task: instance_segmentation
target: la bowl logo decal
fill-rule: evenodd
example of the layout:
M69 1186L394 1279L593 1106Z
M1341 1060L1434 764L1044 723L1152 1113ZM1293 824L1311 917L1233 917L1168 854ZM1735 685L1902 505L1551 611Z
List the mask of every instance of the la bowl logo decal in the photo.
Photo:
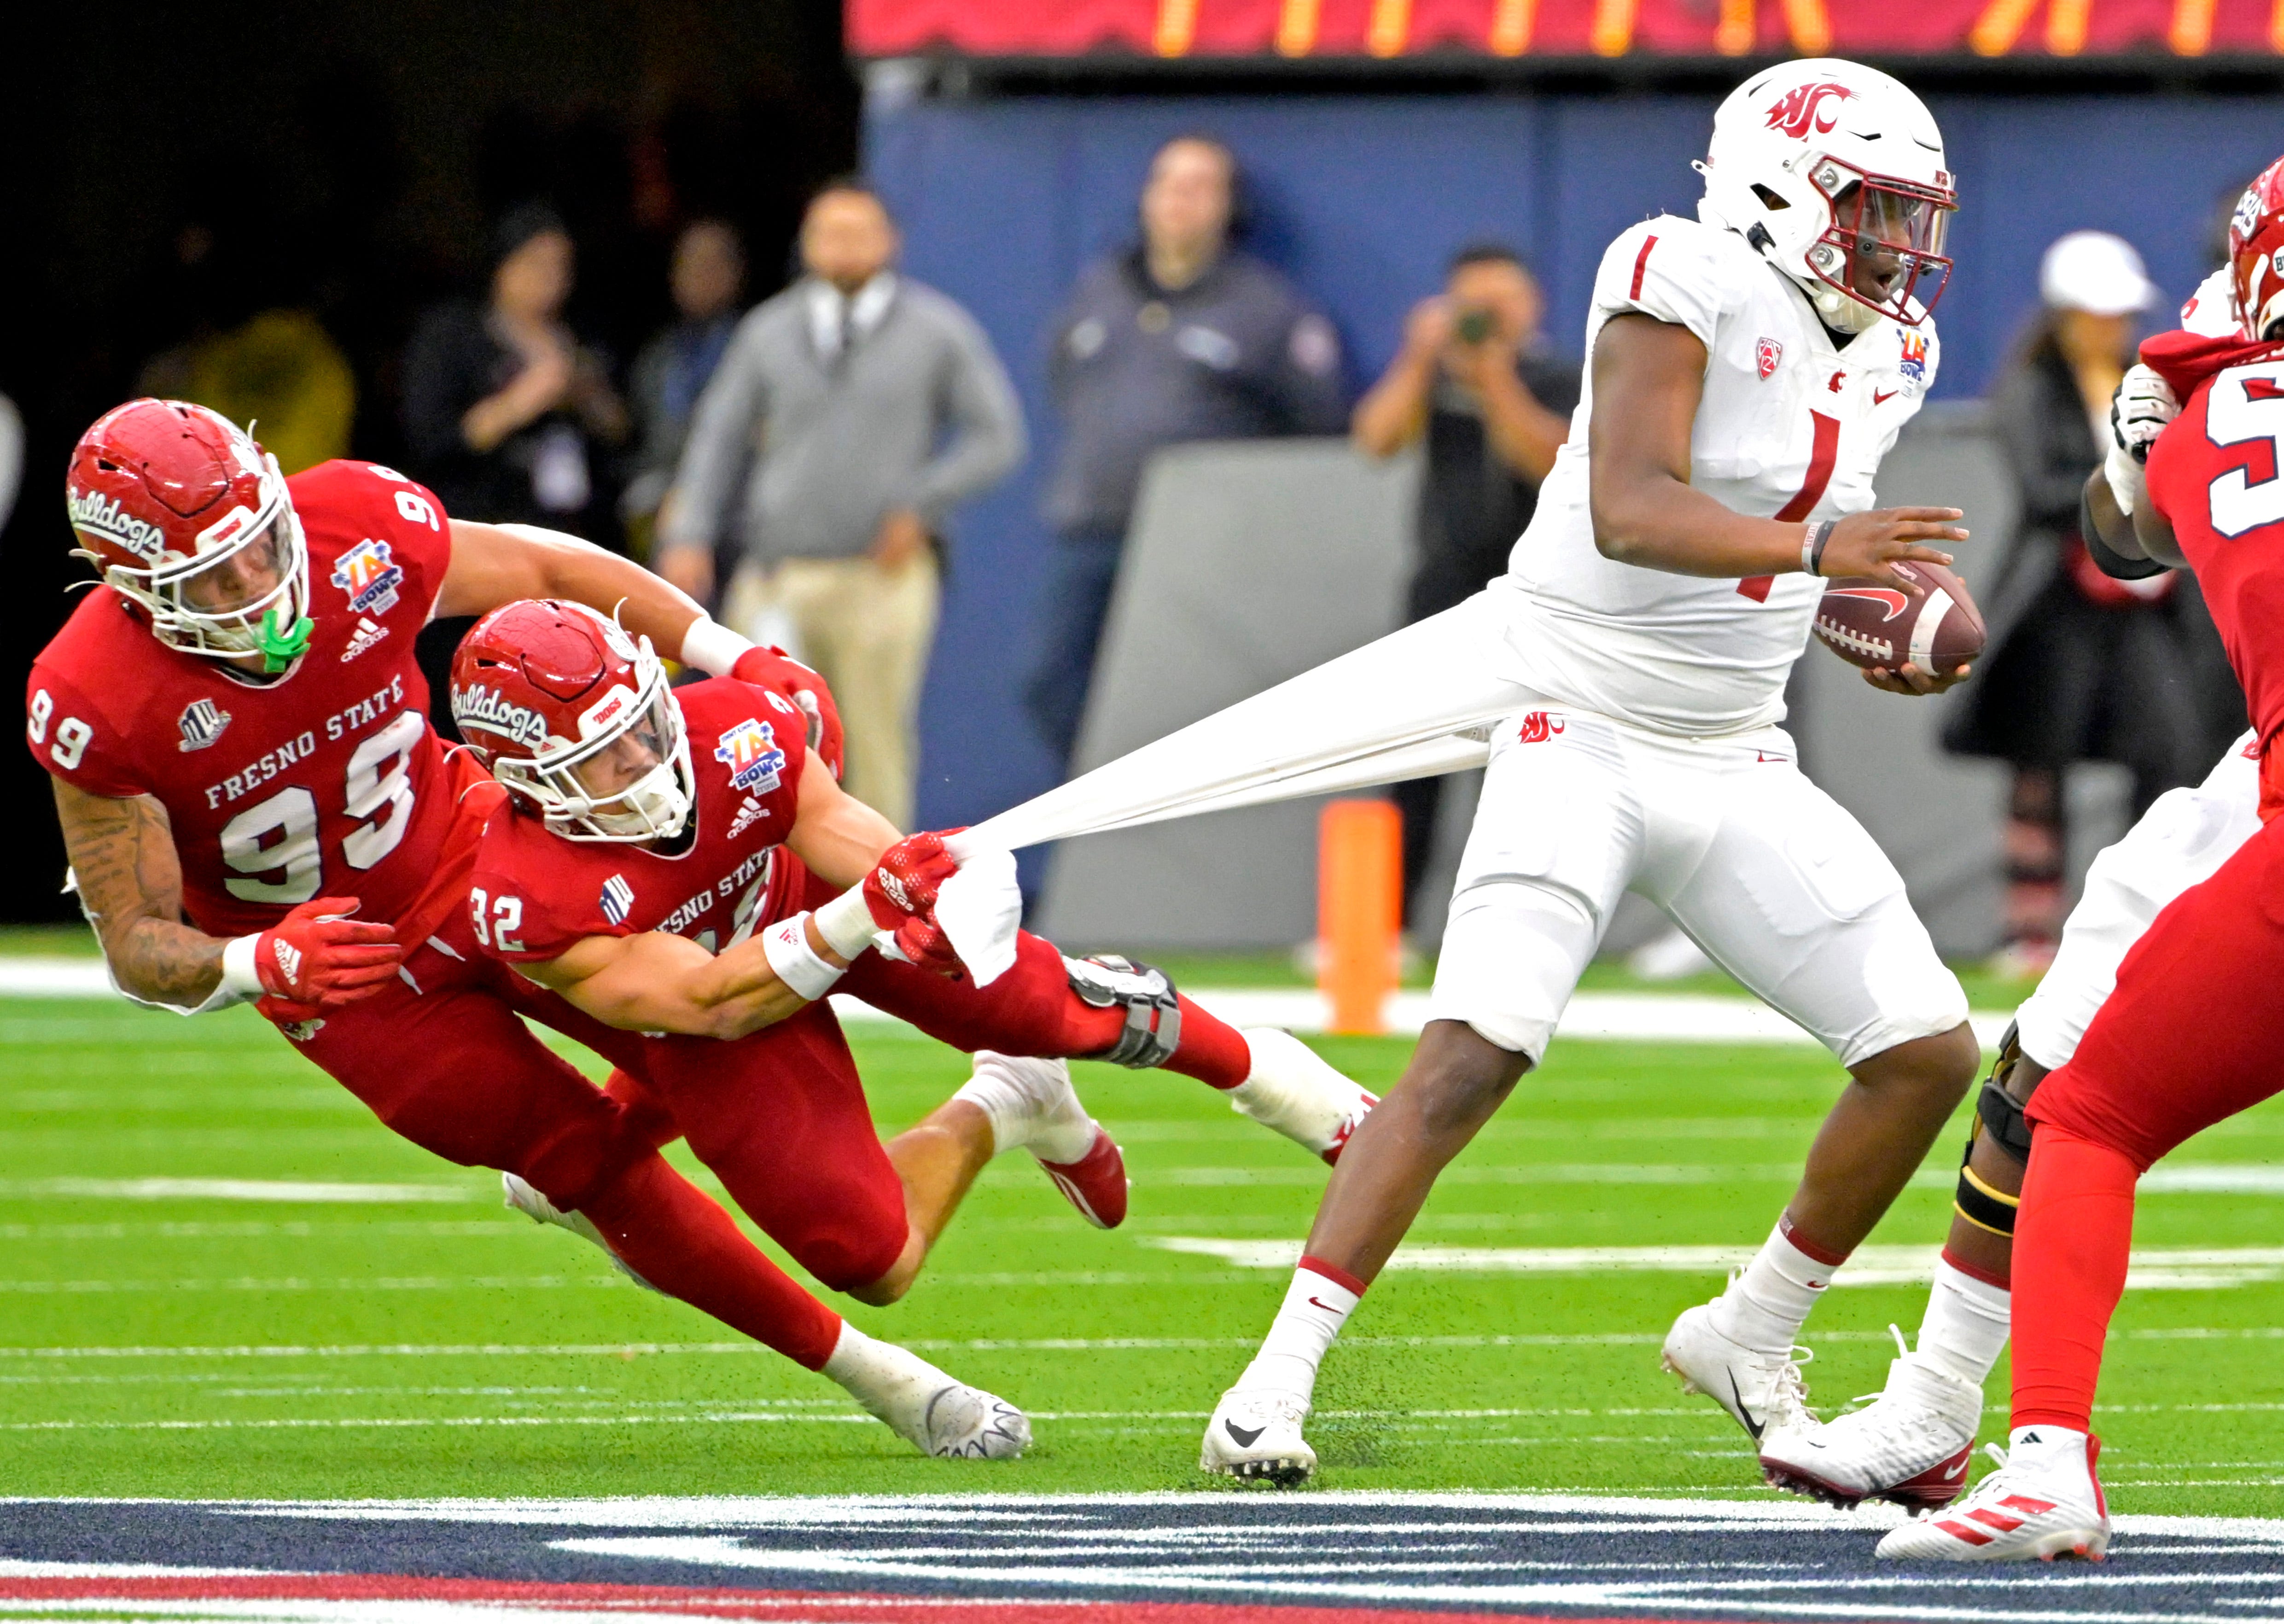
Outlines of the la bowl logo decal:
M1836 111L1826 110L1826 102L1852 98L1854 90L1837 82L1823 82L1791 89L1768 111L1766 126L1795 139L1805 139L1811 132L1828 133L1836 124Z
M750 718L739 722L720 736L713 756L728 766L732 787L755 793L767 793L778 787L786 761L786 753L775 745L771 725Z
M333 584L348 594L350 611L359 614L384 613L395 605L405 576L403 568L392 562L390 544L383 541L365 539L341 554L330 576Z
M1928 347L1925 335L1905 331L1902 335L1899 370L1903 376L1915 383L1924 383Z

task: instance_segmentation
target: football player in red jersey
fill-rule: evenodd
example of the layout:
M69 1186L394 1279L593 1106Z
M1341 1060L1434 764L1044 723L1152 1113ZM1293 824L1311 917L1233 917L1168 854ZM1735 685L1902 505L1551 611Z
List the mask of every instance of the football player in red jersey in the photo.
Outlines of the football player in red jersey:
M449 757L433 731L412 644L431 616L469 614L542 591L616 606L629 624L704 669L771 663L648 572L572 539L450 519L426 488L378 465L331 461L287 480L248 437L207 408L144 399L108 412L81 438L67 478L70 522L103 579L33 664L26 743L51 776L74 881L118 986L134 999L194 1013L249 1000L396 1132L452 1161L497 1167L608 1246L640 1279L836 1378L918 1446L941 1454L1011 1455L1028 1434L1007 1407L846 1327L751 1245L721 1207L670 1170L634 1115L533 1038L518 1016L529 1014L638 1070L640 1046L506 970L478 949L465 902L483 800L500 792L465 753Z
M1881 1557L1977 1561L2106 1555L2111 1531L2089 1424L2108 1321L2125 1284L2136 1184L2142 1172L2191 1136L2284 1089L2284 1004L2276 995L2284 958L2284 827L2274 819L2284 800L2284 159L2252 183L2231 219L2230 279L2238 332L2217 338L2177 330L2144 342L2140 356L2184 405L2150 449L2141 489L2096 475L2087 503L2104 542L2118 554L2194 570L2248 701L2259 748L2261 827L2207 880L2186 891L2157 917L2121 963L2115 987L2067 1063L2044 1079L2025 1108L2033 1132L2014 1236L2013 1436L2005 1464L1954 1507L1888 1534L1878 1548Z

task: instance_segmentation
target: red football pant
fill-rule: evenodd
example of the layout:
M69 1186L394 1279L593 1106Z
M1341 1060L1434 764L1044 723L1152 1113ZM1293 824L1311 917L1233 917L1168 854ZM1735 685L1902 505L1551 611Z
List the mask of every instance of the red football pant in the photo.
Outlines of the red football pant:
M415 949L405 964L414 985L401 979L373 996L325 1019L300 1049L403 1136L453 1163L500 1168L525 1178L561 1208L585 1212L612 1238L620 1255L649 1282L812 1369L822 1367L839 1335L840 1319L747 1242L719 1206L669 1167L622 1106L538 1041L517 1017L520 1010L596 1047L619 1064L645 1066L644 1040L603 1027L480 953L460 910L433 941Z
M2116 989L2095 1017L2069 1063L2043 1081L2026 1110L2035 1129L2014 1246L2014 1425L2053 1424L2087 1431L2108 1320L2122 1292L2129 1258L2134 1184L2142 1171L2193 1135L2284 1089L2284 1001L2275 991L2284 976L2284 819L2265 825L2210 879L2183 894L2161 913L2121 964Z

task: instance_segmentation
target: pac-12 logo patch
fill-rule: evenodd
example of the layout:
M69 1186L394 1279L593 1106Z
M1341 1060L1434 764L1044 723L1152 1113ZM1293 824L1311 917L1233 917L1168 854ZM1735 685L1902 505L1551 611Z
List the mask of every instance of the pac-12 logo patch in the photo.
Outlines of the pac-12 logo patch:
M776 746L771 725L749 717L721 734L713 757L729 766L731 787L755 793L767 793L778 788L787 760L784 752Z
M1924 335L1905 330L1901 335L1901 347L1898 368L1902 375L1912 383L1924 385L1928 346Z
M191 702L180 714L177 724L182 738L177 749L189 752L205 748L215 743L231 720L231 714L218 707L213 699L203 698Z
M1756 352L1756 370L1761 379L1767 380L1780 364L1783 348L1779 341L1764 337L1757 340Z
M392 562L390 544L383 541L367 538L341 554L331 575L332 582L348 594L350 611L359 614L382 614L395 605L405 576L403 568Z

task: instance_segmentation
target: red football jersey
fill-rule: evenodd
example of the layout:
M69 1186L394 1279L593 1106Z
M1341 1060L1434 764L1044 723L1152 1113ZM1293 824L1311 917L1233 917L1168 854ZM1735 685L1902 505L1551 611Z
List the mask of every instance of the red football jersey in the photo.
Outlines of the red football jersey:
M2151 501L2170 523L2198 582L2244 693L2264 753L2264 789L2272 781L2278 754L2273 738L2284 726L2284 355L2222 369L2197 387L2150 452L2147 470Z
M470 898L479 939L496 956L512 961L551 961L587 937L662 931L692 938L714 952L744 940L755 929L796 910L806 871L780 847L796 816L798 785L806 754L806 715L777 692L725 676L677 688L696 783L691 829L669 853L627 843L567 839L549 831L536 812L512 797L489 817L478 851Z
M434 495L402 475L374 465L337 459L294 475L286 482L307 542L314 631L309 650L281 676L265 681L159 643L122 596L98 585L35 661L28 679L27 744L43 769L89 793L118 799L149 793L166 807L183 872L185 914L202 932L230 936L265 928L294 905L322 894L359 897L364 918L396 922L444 868L447 849L473 841L473 823L459 820L454 792L464 776L450 769L427 719L428 691L413 654L450 558L448 519Z

